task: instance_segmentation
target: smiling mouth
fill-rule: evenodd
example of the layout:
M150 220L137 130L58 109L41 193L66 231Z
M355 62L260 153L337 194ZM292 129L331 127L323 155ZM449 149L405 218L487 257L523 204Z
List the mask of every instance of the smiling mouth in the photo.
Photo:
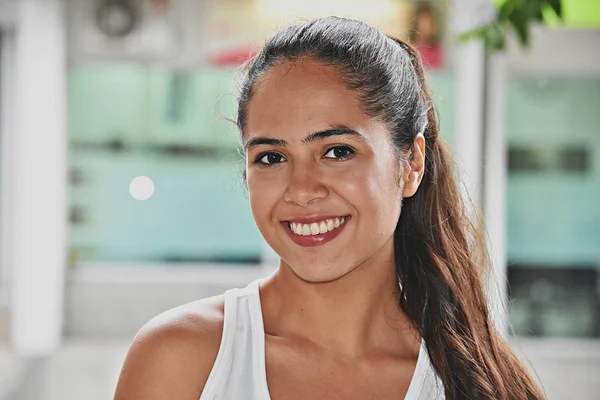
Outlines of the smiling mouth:
M332 232L342 227L350 217L348 216L344 217L339 217L321 220L322 221L316 221L309 224L290 221L287 222L288 227L293 234L299 236L317 236Z

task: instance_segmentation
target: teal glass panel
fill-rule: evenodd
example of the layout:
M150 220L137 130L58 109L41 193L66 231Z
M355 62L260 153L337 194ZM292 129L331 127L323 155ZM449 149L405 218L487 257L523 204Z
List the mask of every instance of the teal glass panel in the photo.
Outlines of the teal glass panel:
M235 116L234 71L227 69L206 69L185 73L176 73L159 68L125 65L80 66L69 71L69 109L71 188L70 192L71 208L71 261L134 262L256 262L261 258L261 239L251 215L242 177L243 162L237 152L239 137L235 124L229 120ZM144 201L135 200L129 193L129 185L133 178L144 175L153 180L155 188L154 196Z

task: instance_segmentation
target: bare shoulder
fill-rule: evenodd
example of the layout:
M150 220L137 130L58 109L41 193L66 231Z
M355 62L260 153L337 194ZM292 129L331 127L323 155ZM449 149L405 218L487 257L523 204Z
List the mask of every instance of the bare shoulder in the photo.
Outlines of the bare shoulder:
M116 389L115 400L135 400L139 399L152 400L167 399L198 400L215 361L221 341L224 315L224 300L222 295L193 302L170 310L152 319L136 335L127 354Z

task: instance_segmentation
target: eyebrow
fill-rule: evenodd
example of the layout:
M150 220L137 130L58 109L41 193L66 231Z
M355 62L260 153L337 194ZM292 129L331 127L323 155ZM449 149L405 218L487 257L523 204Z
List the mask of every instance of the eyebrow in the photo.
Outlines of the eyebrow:
M357 131L346 127L335 127L319 131L310 134L301 141L305 144L335 136L351 136L362 141L366 141L365 136ZM289 144L285 140L263 137L254 137L247 142L244 147L246 151L257 146L264 145L285 147Z

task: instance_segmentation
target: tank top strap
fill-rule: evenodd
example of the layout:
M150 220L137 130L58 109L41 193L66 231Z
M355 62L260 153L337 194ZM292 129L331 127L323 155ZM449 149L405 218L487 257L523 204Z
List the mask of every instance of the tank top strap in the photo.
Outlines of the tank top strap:
M224 315L222 336L221 341L213 367L205 384L200 400L205 400L214 399L218 390L222 386L222 381L227 375L227 371L231 362L232 354L232 349L234 342L235 329L237 318L237 297L234 292L236 289L232 289L224 292Z
M255 280L245 287L227 290L224 294L224 317L222 337L216 360L210 373L201 396L199 400L216 400L232 398L245 398L253 400L269 400L266 377L265 360L265 337L260 300L259 289L260 280Z
M244 296L247 300L247 308L250 325L252 331L251 340L253 368L253 372L259 395L260 400L270 400L267 381L266 370L265 334L264 325L260 295L260 284L264 279L257 279L244 288L239 290L240 295Z

